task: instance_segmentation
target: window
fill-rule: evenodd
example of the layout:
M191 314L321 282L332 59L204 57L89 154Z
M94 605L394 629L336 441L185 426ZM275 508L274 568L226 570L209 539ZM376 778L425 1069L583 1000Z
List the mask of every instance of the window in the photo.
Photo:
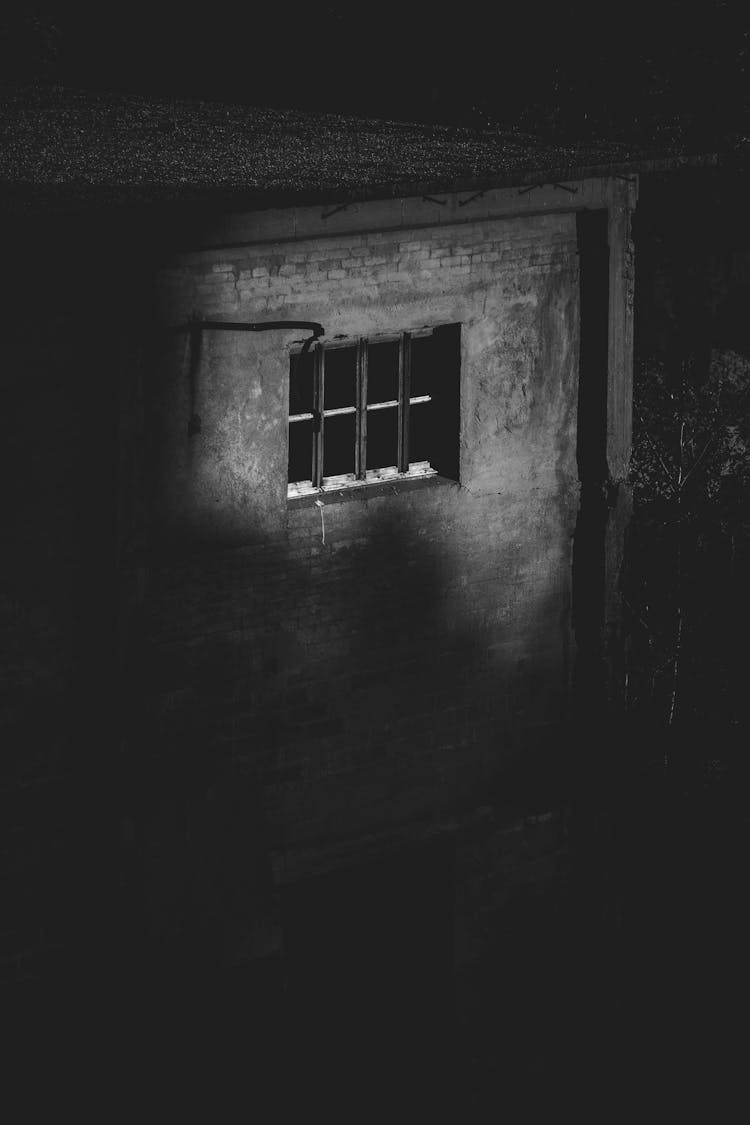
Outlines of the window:
M317 344L306 354L291 355L290 377L288 493L290 497L404 477L438 475L458 479L460 325L452 325L399 335Z

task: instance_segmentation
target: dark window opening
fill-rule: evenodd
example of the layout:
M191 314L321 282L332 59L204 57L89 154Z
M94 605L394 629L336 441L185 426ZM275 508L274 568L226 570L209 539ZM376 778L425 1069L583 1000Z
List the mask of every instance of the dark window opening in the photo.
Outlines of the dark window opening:
M289 427L289 478L302 481L308 480L312 481L313 471L312 452L313 430L313 424L311 420L306 420Z
M367 420L367 469L375 469L389 467L396 467L398 452L398 414L397 407L391 407L369 412Z
M323 370L324 388L323 396L325 409L329 410L348 407L354 408L356 404L357 349L352 347L326 349L325 362Z
M292 355L290 370L290 415L313 412L313 374L314 368L312 355L308 352L304 355Z
M349 414L328 416L324 420L324 465L323 470L324 478L345 474L353 474L355 467L355 417L353 413Z
M410 460L417 463L424 460L429 460L430 450L430 438L433 427L432 408L431 401L410 406L409 432L410 436Z
M451 325L385 339L359 339L356 344L317 344L302 362L298 353L291 356L290 369L288 495L406 476L440 475L457 480L459 468L459 413L460 325Z
M368 368L367 397L368 403L378 403L397 400L399 392L399 342L394 340L389 342L370 344L368 348Z

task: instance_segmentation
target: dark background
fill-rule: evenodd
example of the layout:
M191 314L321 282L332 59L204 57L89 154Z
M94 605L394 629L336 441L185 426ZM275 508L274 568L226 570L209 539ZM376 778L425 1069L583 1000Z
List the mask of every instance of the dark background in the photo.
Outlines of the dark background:
M6 83L33 78L67 84L271 105L312 108L475 125L497 122L536 131L547 126L581 136L674 132L701 143L739 130L747 107L748 23L745 4L717 0L634 2L621 7L584 0L576 4L473 3L466 7L386 0L373 4L293 2L275 5L192 6L177 3L74 6L62 3L6 5L0 20L0 71Z
M707 384L713 354L748 355L750 233L742 145L747 130L749 22L745 5L718 2L548 5L388 3L291 3L266 9L133 4L90 7L10 4L0 17L0 82L33 82L356 113L481 127L493 125L570 138L625 138L725 155L720 169L643 178L637 215L636 400L654 442L673 449L677 415L648 393L656 367L665 367L664 396ZM560 801L572 802L575 867L565 924L550 904L535 904L507 921L495 992L507 1009L477 1028L471 1064L451 1058L464 1110L470 1086L484 1107L502 1104L510 1081L520 1099L543 1075L576 1094L588 1082L604 1094L654 1083L673 1098L693 1076L724 1090L738 1069L733 1019L741 1001L747 824L747 658L734 656L750 622L744 579L748 552L747 493L740 470L718 506L708 486L722 468L697 476L688 522L676 520L668 486L654 485L643 430L636 425L636 462L642 476L629 559L631 667L628 722L600 729L597 745L584 748L577 774L564 778ZM44 1042L77 1074L63 1045L82 1000L98 993L106 1013L89 1024L90 1040L105 1026L121 1062L144 1081L137 1048L149 1045L155 1074L185 1093L185 1063L208 1070L206 1041L212 1041L243 1097L247 1041L231 1029L247 1018L247 1005L232 985L230 1002L211 1001L200 1036L175 1035L181 1014L189 1030L205 967L194 963L180 977L161 1023L146 1000L150 986L113 930L117 859L109 843L118 817L118 779L108 764L120 734L106 652L115 629L116 592L107 567L114 481L82 461L72 484L80 501L80 528L59 527L58 549L78 533L88 547L71 599L86 603L93 588L110 615L79 616L80 698L69 699L71 750L63 763L67 786L33 814L41 844L21 882L44 884L44 918L55 953L23 982L27 1012L49 985L62 985L66 1017L29 1019L32 1063ZM682 535L683 568L691 587L679 711L670 724L676 540ZM14 324L27 314L23 347L36 331L26 294L36 282L38 265L23 245L5 309ZM84 383L104 454L113 406L97 365ZM49 441L75 446L83 436L49 420ZM89 322L87 355L106 353L106 333ZM141 989L126 1021L119 981ZM27 794L10 796L8 821L26 816ZM730 423L747 426L747 400L735 395ZM66 363L59 336L39 370ZM41 549L38 564L23 562L29 580L46 581ZM624 902L625 928L607 914L612 902ZM638 623L647 604L656 645ZM326 1057L319 1073L335 1072L336 1060ZM616 1110L604 1102L599 1116L608 1121ZM61 415L70 396L60 381Z

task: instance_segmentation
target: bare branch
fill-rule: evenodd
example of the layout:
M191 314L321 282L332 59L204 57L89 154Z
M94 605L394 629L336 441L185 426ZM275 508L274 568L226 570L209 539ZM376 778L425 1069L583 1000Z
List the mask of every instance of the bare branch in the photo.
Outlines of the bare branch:
M679 488L683 488L692 475L700 466L706 454L718 435L718 430L710 435L697 459L685 475Z
M699 468L710 448L719 436L721 432L730 422L733 414L737 416L741 405L743 405L744 401L750 394L750 381L735 403L733 411L727 410L719 422L715 425L706 442L696 462L695 462L682 481L681 488L685 485L694 472Z
M643 428L643 434L648 442L662 467L666 476L667 482L677 495L677 488L672 479L672 473L654 442L640 413L636 410L633 410L640 424Z

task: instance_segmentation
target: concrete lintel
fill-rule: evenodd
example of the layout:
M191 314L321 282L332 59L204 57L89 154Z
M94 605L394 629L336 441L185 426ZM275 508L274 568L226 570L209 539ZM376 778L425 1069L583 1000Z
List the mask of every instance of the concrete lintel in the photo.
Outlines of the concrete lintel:
M338 209L321 206L244 213L223 218L213 226L195 233L193 246L178 255L176 260L188 262L215 252L221 256L234 249L268 243L281 244L336 236L453 225L488 220L607 207L616 191L617 180L600 178L516 188L491 188L481 192L455 192L432 198L418 196L347 204Z

